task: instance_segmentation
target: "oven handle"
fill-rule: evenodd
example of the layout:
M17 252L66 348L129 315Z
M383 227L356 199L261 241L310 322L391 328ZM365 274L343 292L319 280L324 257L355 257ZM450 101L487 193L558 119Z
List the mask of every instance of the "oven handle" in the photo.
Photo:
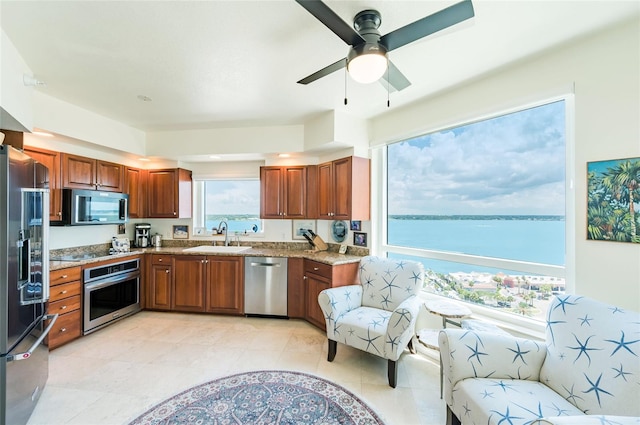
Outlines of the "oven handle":
M134 278L138 278L140 274L138 270L138 272L121 275L110 278L95 281L91 283L85 285L85 290L91 290L100 289L114 284L122 281Z
M24 360L30 358L33 352L39 346L49 333L57 320L59 315L57 314L52 315L48 314L42 317L42 321L51 319L51 321L47 327L41 335L27 351L8 356L6 356L7 362L13 361Z

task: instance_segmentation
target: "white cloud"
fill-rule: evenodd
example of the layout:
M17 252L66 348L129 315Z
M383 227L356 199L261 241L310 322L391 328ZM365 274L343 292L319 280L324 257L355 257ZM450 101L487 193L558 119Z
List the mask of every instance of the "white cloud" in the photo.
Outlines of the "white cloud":
M389 214L564 214L564 186L565 152L564 129L564 102L552 104L421 137L389 146Z

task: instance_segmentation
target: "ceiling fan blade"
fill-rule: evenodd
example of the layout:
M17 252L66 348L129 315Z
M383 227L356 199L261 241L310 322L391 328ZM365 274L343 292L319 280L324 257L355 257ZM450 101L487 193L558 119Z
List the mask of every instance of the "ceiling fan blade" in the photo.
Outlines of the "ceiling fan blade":
M305 85L317 80L334 72L345 67L346 65L346 58L343 58L332 64L304 78L298 81L297 83Z
M353 46L365 42L365 41L352 27L336 14L336 13L320 0L295 0L299 4L337 35L347 44Z
M381 37L380 42L390 51L405 45L456 24L474 16L474 10L471 0L465 0L440 11L407 25L391 32Z
M386 89L388 86L391 92L396 91L400 91L406 88L412 84L409 81L395 65L389 60L388 63L388 73L385 73L381 79L380 82Z

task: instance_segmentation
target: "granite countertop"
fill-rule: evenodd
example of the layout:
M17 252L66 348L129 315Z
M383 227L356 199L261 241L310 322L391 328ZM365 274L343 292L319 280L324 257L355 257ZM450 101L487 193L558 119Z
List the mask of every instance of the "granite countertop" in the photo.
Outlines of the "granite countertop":
M250 248L237 253L217 253L190 251L184 251L185 247L164 247L160 248L147 248L133 249L129 252L110 255L106 254L93 257L67 261L63 261L55 260L50 262L50 271L66 268L79 266L107 260L118 259L123 259L140 256L142 254L192 255L235 256L285 257L290 258L304 258L330 265L338 265L359 262L362 257L358 255L342 254L331 251L318 251L270 248Z

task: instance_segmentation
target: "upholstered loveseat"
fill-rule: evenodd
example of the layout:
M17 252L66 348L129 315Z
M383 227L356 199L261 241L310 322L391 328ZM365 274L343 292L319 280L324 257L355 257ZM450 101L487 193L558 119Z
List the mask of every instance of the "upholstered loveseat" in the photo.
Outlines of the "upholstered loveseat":
M640 314L578 296L560 296L553 299L548 309L545 342L541 342L485 332L477 332L460 329L445 329L440 332L439 339L444 377L444 394L447 407L447 423L468 425L519 424L640 424Z

